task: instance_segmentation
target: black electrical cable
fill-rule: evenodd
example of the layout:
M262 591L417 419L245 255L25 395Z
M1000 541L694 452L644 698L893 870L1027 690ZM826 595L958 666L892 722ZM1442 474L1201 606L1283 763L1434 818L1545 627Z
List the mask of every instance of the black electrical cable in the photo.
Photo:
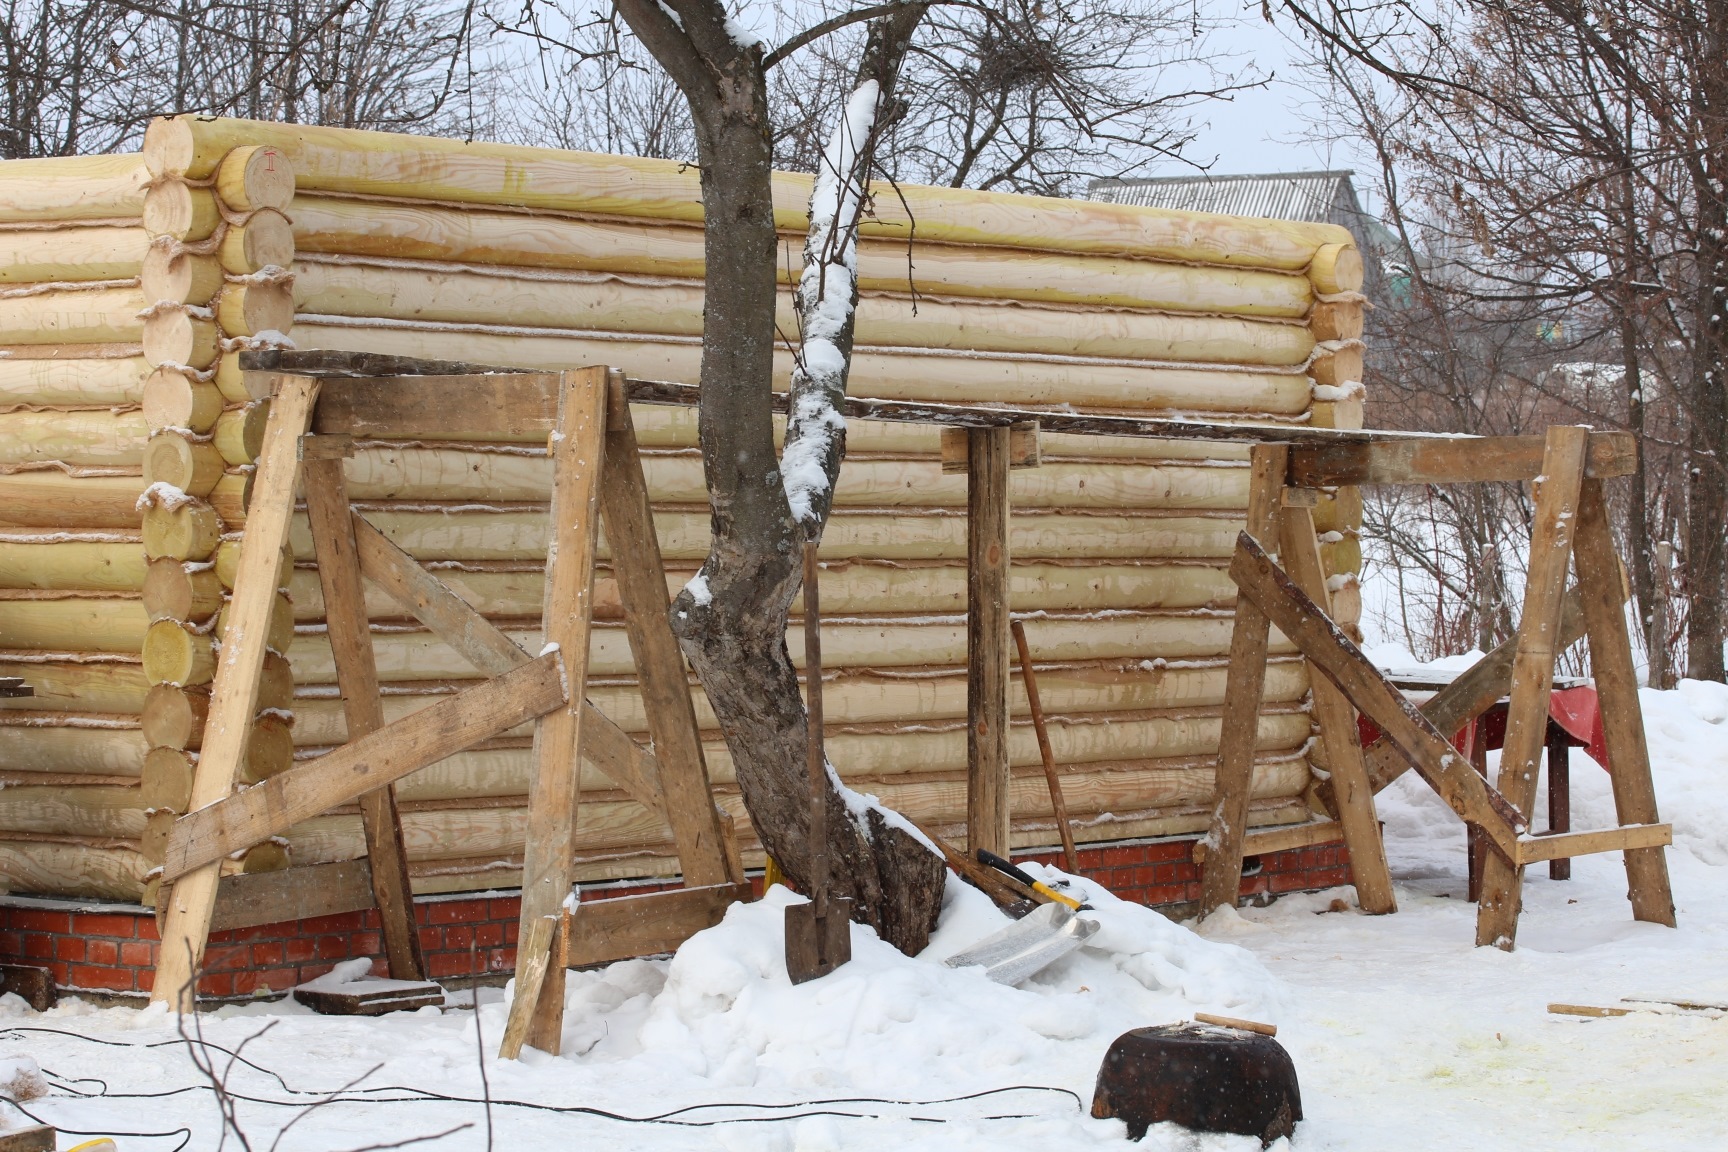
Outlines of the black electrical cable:
M955 1122L952 1118L917 1116L884 1117L877 1113L837 1110L834 1105L871 1105L921 1107L967 1102L1015 1092L1043 1092L1068 1096L1078 1109L1084 1106L1080 1096L1069 1089L1048 1085L1016 1084L950 1097L912 1100L874 1097L839 1097L780 1103L726 1101L689 1105L658 1114L634 1116L582 1105L554 1105L492 1097L493 1106L593 1117L623 1123L705 1128L732 1124L779 1123L816 1116L867 1119L891 1118L938 1124ZM45 1033L110 1047L155 1049L199 1043L271 1078L290 1096L315 1097L327 1103L380 1104L437 1102L476 1105L487 1104L483 1098L458 1096L412 1086L389 1085L345 1090L334 1094L291 1088L278 1073L212 1041L175 1040L141 1043L106 1040L60 1029L13 1025L0 1029L0 1034L19 1032ZM215 1091L212 1085L195 1085L155 1092L112 1092L105 1082L93 1077L75 1080L68 1083L102 1082L104 1091L93 1094L66 1087L69 1096L81 1099L155 1099L199 1091ZM677 1118L688 1114L718 1109L730 1109L785 1113L780 1115L735 1117L709 1120ZM242 1095L225 1089L225 1094L238 1101L276 1107L300 1107L300 1102ZM1035 1118L1039 1113L1013 1113L971 1118L986 1121ZM178 1129L170 1133L105 1133L114 1135L169 1136L190 1130ZM398 1093L402 1095L380 1098L376 1093ZM170 1152L181 1152L185 1141Z

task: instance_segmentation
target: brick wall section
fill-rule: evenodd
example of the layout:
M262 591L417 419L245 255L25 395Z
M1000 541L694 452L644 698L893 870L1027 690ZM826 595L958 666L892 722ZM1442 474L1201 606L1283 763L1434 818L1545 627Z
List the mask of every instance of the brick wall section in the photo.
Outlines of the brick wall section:
M0 962L47 967L60 989L139 998L151 991L159 939L155 917L142 907L14 898L0 903ZM382 944L375 910L213 933L207 948L199 995L213 999L238 999L279 993L328 971L339 960L381 954ZM415 900L415 911L430 976L435 980L500 979L514 970L520 899L514 892L430 897ZM1176 907L1198 900L1200 877L1191 857L1193 839L1128 842L1080 849L1082 872L1124 898L1155 906ZM1348 860L1343 844L1329 844L1259 857L1260 869L1242 880L1243 897L1259 898L1350 883ZM585 886L584 901L665 890L670 884ZM1021 858L1060 865L1060 851L1024 853ZM374 972L386 975L383 959L374 960Z

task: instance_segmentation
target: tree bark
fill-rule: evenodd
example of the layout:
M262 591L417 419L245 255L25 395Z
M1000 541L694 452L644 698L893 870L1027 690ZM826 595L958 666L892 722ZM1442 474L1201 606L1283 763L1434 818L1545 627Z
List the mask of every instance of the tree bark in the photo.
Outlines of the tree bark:
M762 48L732 38L723 8L713 0L670 0L676 22L656 0L620 0L618 9L687 95L695 124L705 210L706 279L699 429L714 538L702 572L673 605L673 627L712 704L734 761L743 798L761 842L795 884L808 880L810 795L805 753L807 717L784 634L800 580L799 551L805 532L793 518L774 445L771 401L777 238L772 210L770 117ZM879 812L828 788L828 848L832 894L853 899L854 915L909 955L923 949L939 914L946 869L938 856ZM921 4L872 22L862 69L888 93ZM840 434L822 460L831 489L845 445ZM810 534L818 538L829 507L821 501ZM849 359L850 321L839 344Z

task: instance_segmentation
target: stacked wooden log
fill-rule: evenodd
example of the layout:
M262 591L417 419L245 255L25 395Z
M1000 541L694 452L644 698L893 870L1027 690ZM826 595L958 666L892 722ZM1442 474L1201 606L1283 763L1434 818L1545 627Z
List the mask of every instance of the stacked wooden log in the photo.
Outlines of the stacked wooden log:
M68 659L63 689L25 716L124 716L144 785L111 804L142 851L186 792L220 608L246 519L246 469L265 410L231 354L261 341L541 368L607 363L638 377L695 381L700 357L702 249L697 175L658 161L239 121L180 118L153 124L144 146L151 197L134 196L132 287L130 390L96 402L122 404L130 462L103 539L57 544L80 605L111 569L134 637L125 682ZM950 190L909 188L877 205L862 244L854 394L1360 427L1360 266L1347 234L1336 228ZM1247 500L1245 451L1230 446L1045 436L1042 467L1013 473L1013 605L1025 620L1070 809L1082 842L1197 832L1208 818L1234 588L1223 571ZM942 473L937 428L857 423L823 548L829 752L849 782L931 825L955 827L965 811L965 477ZM455 427L440 440L362 442L347 471L351 495L371 521L507 630L533 640L541 598L550 474L542 442L471 442ZM523 848L529 754L523 730L408 778L399 788L410 866L422 891L506 884ZM273 665L248 771L257 778L345 738L309 535L298 516ZM694 410L641 406L634 413L672 588L693 574L709 542ZM1278 639L1261 718L1253 822L1304 820L1310 775L1306 669ZM675 867L668 831L592 767L584 766L579 876L661 875ZM367 592L388 717L404 715L479 676L381 595ZM613 585L602 571L589 698L631 732L647 733ZM8 394L62 456L91 439L48 410L101 376L86 359L60 358ZM1035 740L1016 684L1014 838L1021 846L1056 842ZM1354 619L1360 501L1343 491L1323 494L1317 515L1341 619ZM296 864L360 855L358 815L340 811L306 822L287 837ZM783 175L774 187L790 286L796 272L809 179ZM698 688L710 770L754 857L730 757ZM0 770L41 754L63 725L7 726ZM42 565L10 545L0 547L0 583L24 585ZM4 341L71 341L49 322L6 319ZM80 230L91 281L116 271L94 228ZM62 524L49 491L20 496L45 525ZM142 515L121 516L149 480L162 480ZM120 637L120 607L85 634ZM45 886L0 858L15 888ZM0 792L0 830L20 824ZM98 820L65 824L90 837ZM0 166L0 199L16 179Z

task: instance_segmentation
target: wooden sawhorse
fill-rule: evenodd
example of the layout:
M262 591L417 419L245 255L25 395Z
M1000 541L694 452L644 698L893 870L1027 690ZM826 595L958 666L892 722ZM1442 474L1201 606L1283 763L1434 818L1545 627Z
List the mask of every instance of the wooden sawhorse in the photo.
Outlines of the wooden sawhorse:
M1353 469L1346 453L1305 452L1295 461L1286 445L1262 444L1252 449L1251 511L1229 571L1239 590L1219 761L1217 807L1204 844L1202 912L1237 901L1253 767L1253 745L1270 626L1276 625L1319 673L1312 687L1331 775L1325 795L1338 814L1364 911L1393 911L1390 879L1373 802L1377 774L1359 745L1353 710L1359 710L1385 733L1386 753L1406 760L1489 845L1478 915L1477 944L1513 947L1526 864L1602 851L1624 851L1634 918L1673 926L1674 909L1663 847L1671 842L1671 827L1659 822L1623 605L1623 579L1611 538L1602 480L1629 470L1617 441L1580 427L1550 427L1542 445L1524 610L1516 637L1418 711L1332 621L1299 490L1340 482L1405 483L1454 483L1518 480L1533 473L1499 441L1458 439L1417 446L1406 453L1405 468ZM1526 835L1545 737L1555 658L1582 634L1588 636L1620 824L1616 828L1535 836ZM1491 788L1442 733L1455 731L1501 696L1509 680L1510 700L1500 774ZM1282 541L1282 567L1265 543ZM1578 583L1568 592L1568 569L1575 561Z
M393 786L397 780L530 719L536 719L516 990L501 1052L512 1059L526 1043L556 1054L561 1030L565 963L596 963L675 946L748 894L728 820L712 800L683 659L669 625L667 590L622 376L603 368L538 373L331 353L265 353L242 358L271 402L189 813L174 824L164 866L166 913L153 997L191 1011L224 858L340 804L361 802L374 900L381 913L392 976L422 978ZM341 467L355 437L442 438L455 428L466 438L497 439L545 430L554 467L542 653L530 655L350 508ZM232 790L252 712L298 483L303 481L348 729L348 744L242 791ZM670 824L687 887L572 912L571 896L579 753ZM361 584L368 578L490 678L395 722L384 724ZM595 560L602 516L654 746L647 750L585 700Z

